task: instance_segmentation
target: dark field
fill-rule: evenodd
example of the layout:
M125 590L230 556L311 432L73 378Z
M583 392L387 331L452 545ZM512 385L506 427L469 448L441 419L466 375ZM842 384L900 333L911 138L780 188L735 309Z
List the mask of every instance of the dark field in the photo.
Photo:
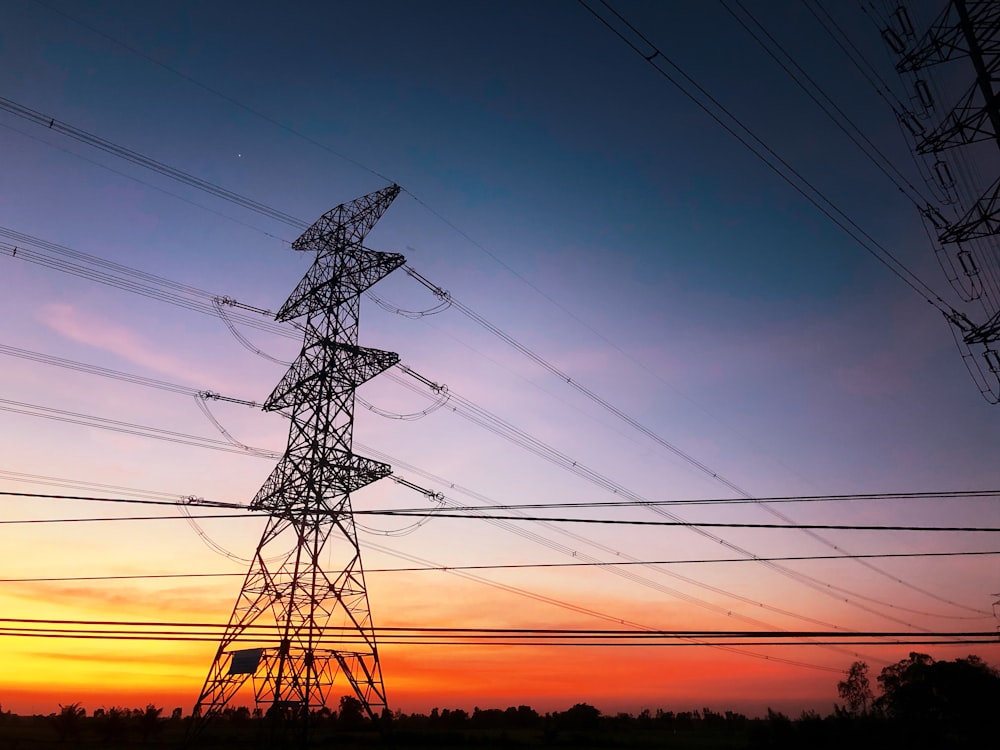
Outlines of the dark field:
M190 718L162 718L158 709L102 709L89 716L65 710L60 714L47 716L0 715L0 750L75 748L109 750L137 748L289 748L342 748L346 750L429 748L674 748L678 750L716 750L770 748L926 748L987 748L995 738L987 720L963 727L935 720L908 722L882 717L851 717L840 711L825 718L811 712L794 719L772 712L767 718L751 719L734 713L719 714L711 711L605 716L584 703L562 713L540 715L527 708L468 712L447 710L426 715L397 715L376 724L353 716L345 720L333 714L312 717L306 738L298 721L279 724L267 719L254 719L245 711L235 712L208 725L196 738L189 738Z

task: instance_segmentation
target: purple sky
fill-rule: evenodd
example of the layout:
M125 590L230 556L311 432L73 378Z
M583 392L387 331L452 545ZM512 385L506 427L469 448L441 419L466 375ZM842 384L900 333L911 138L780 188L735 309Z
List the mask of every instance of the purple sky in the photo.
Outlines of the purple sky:
M0 96L310 222L332 206L397 181L405 190L369 237L371 247L404 253L420 274L649 430L754 496L990 489L1000 486L1000 412L980 398L940 313L872 258L574 2L333 4L195 3L148 4L14 0L0 10ZM0 111L0 226L274 311L307 268L308 259L287 249L299 230L251 213ZM783 74L717 3L620 3L621 13L943 298L953 300L915 209ZM363 301L361 344L398 352L403 363L646 499L735 497L733 492L529 361L453 308L415 321ZM248 400L263 401L286 368L241 347L220 320L31 263L0 252L0 343ZM718 607L788 629L808 627L801 618L760 611L760 603L851 629L993 629L996 557L878 561L899 583L852 562L802 563L798 570L852 591L853 606L756 565L677 566L693 583L643 568L644 577ZM46 491L10 475L17 472L241 502L251 499L274 462L0 411L0 489ZM462 419L447 405L420 420L387 419L358 407L357 442L502 503L597 501L619 498ZM242 570L207 548L184 521L8 528L0 547L0 576ZM0 398L222 440L191 398L4 355L0 369ZM777 39L910 179L919 178L891 112L799 3L747 3ZM494 579L660 626L745 627L653 588L585 568L569 572L490 573ZM400 565L382 546L447 565L566 561L564 554L481 522L437 519L398 539L366 534L368 567ZM1000 525L996 499L779 506L802 523ZM604 560L616 550L645 560L732 556L726 548L684 529L567 526L580 540L522 523L540 536ZM389 586L372 580L375 622L454 622L471 615L427 580ZM855 553L991 550L995 535L829 532L830 542ZM237 406L214 404L214 416L241 443L280 452L287 427L280 418ZM758 555L827 554L830 549L801 532L733 530L719 534ZM476 589L504 624L532 627L541 619L602 628L601 620L530 606L518 617L517 597ZM852 5L835 16L893 84L899 82L873 24ZM117 512L94 504L2 500L5 518L67 517ZM382 377L360 392L381 410L414 414L432 403ZM438 300L399 270L373 290L392 306L421 311ZM132 618L164 589L108 586L92 609ZM208 535L239 556L252 554L259 521L205 521ZM227 617L239 584L228 580L169 591ZM420 506L425 499L386 481L355 496L355 507ZM761 507L674 509L687 520L775 520ZM241 328L254 347L279 360L296 356L295 338ZM797 654L802 661L845 669L855 655L818 648ZM3 610L34 617L38 590L13 590ZM902 647L867 654L874 666L906 656ZM996 663L996 647L935 651L948 658L975 650ZM398 474L433 490L451 491L402 468ZM404 523L376 517L364 525L386 532ZM92 606L69 599L57 617ZM182 675L197 692L203 668ZM109 38L171 67L167 71ZM836 678L819 674L831 697Z

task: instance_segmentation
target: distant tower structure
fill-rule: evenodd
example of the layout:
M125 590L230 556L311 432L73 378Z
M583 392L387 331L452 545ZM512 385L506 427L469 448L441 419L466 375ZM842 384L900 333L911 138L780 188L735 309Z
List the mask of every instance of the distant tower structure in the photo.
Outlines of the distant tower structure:
M925 159L930 178L939 195L941 206L929 205L922 211L939 243L939 253L950 281L964 300L977 306L949 316L967 364L983 395L992 403L1000 403L1000 244L1000 153L993 147L1000 147L1000 4L994 0L947 0L938 16L918 35L905 4L898 2L881 34L899 59L896 69L911 84L911 107L896 114L913 137L914 150ZM948 94L956 75L963 83L957 98ZM977 184L976 175L985 169L987 184Z
M390 474L390 466L353 454L352 445L355 388L398 362L397 354L358 347L360 294L405 262L403 255L374 251L361 246L365 237L400 191L393 185L328 211L293 243L294 250L315 252L315 261L275 317L279 321L298 320L304 336L300 355L263 405L265 410L282 412L290 421L288 444L283 456L249 506L270 516L195 707L195 734L226 707L249 681L257 708L274 719L298 721L305 732L310 712L328 706L334 681L341 673L368 714L374 718L387 704L350 498L352 492Z

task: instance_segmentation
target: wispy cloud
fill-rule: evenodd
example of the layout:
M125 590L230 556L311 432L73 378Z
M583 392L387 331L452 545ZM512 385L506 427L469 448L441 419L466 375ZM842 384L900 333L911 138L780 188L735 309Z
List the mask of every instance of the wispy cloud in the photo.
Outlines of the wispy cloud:
M70 304L50 304L41 308L38 315L40 321L59 334L69 339L113 354L129 362L177 379L188 381L198 377L196 367L166 352L162 347L146 340L139 334L127 326L94 313L80 309Z
M164 665L164 652L144 654L104 651L92 653L84 653L68 651L40 651L28 652L24 655L36 659L46 659L62 663L69 661L102 665L111 664L124 664L128 665L143 664L150 664L158 666ZM198 666L205 662L200 654L181 653L172 647L169 651L170 662L174 667L180 664Z
M78 612L96 612L106 617L111 612L117 618L135 614L152 619L170 613L169 619L183 619L188 616L203 619L215 619L222 617L219 613L220 589L208 587L175 588L159 590L142 589L135 587L117 587L113 590L101 586L77 585L51 585L43 589L30 585L8 584L4 594L5 598L57 605Z

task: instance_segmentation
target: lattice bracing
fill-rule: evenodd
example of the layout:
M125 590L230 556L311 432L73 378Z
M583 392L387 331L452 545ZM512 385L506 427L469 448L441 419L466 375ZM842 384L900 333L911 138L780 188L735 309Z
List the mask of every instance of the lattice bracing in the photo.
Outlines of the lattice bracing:
M404 256L365 249L360 243L400 190L394 185L328 211L293 244L294 249L316 251L316 260L276 316L280 320L302 319L303 343L301 352L265 403L264 410L279 410L289 418L288 448L251 503L251 508L268 512L269 518L198 701L199 727L253 685L249 700L268 715L294 721L306 731L309 713L331 705L336 678L344 678L344 691L353 693L373 718L387 706L350 497L352 492L390 474L390 466L352 453L354 389L398 361L397 354L358 346L359 294L403 263Z

